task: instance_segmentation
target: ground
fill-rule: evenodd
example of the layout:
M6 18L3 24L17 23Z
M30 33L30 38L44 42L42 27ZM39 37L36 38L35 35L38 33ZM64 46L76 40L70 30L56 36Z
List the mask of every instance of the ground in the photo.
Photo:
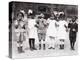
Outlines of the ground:
M65 49L64 50L60 50L58 45L56 43L55 48L56 49L52 50L48 49L49 45L50 44L46 43L46 50L40 50L37 48L39 48L37 43L36 46L37 50L32 51L28 48L30 47L27 47L28 43L27 45L28 41L26 44L26 48L25 46L24 51L26 52L22 53L18 53L17 49L16 38L14 31L15 30L13 30L12 34L13 32L12 39L12 54L13 58L26 58L33 57L37 57L50 56L58 56L71 55L76 55L78 53L77 48L77 41L75 45L75 50L74 51L70 49L70 43L68 37L67 40L65 43ZM26 42L25 40L24 42Z

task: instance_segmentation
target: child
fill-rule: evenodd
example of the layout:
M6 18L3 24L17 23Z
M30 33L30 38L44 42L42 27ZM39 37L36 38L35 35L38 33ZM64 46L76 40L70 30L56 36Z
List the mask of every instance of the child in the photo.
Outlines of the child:
M76 17L73 17L72 21L73 22L68 24L69 31L70 29L69 34L69 38L72 51L73 49L74 51L74 47L76 40L76 35L78 31L78 24L76 22Z
M46 45L45 47L45 43L46 31L47 26L47 22L44 18L44 14L40 14L42 15L38 16L38 19L36 21L36 25L38 33L39 45L39 49L40 51L42 46L44 50L45 50Z
M18 52L20 53L24 52L23 49L23 42L25 39L24 32L25 34L25 25L23 20L24 16L25 15L21 12L19 12L17 16L17 21L16 19L14 23L15 27L15 30L17 38L17 44Z
M55 21L53 16L53 19L49 19L50 23L49 21L49 25L47 31L47 36L48 36L50 40L48 41L50 42L49 47L50 45L49 49L55 49L55 45L56 33L56 28L55 24L56 20Z
M32 19L31 16L28 20L28 24L29 32L29 42L30 50L36 50L35 46L35 42L37 31L36 27L35 26L36 22L35 24L35 19Z
M60 46L60 49L64 49L64 43L66 39L67 34L66 30L67 32L67 28L68 24L65 20L64 18L64 14L61 14L59 17L60 20L59 21L58 33L58 37Z

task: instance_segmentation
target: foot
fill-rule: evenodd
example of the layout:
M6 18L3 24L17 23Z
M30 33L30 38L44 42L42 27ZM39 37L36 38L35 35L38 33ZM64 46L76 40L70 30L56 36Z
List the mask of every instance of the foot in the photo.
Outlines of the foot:
M21 52L22 53L24 53L23 49Z
M45 48L42 49L45 50Z
M65 48L60 47L61 50Z
M73 47L72 50L75 50Z
M73 49L71 48L70 48L71 50Z
M31 51L34 51L32 50L34 49L30 48Z
M71 49L71 50L75 50L72 46Z
M64 45L60 45L60 49L64 49Z
M41 50L41 44L39 44L39 50Z
M35 48L33 48L33 50L38 50Z
M47 48L50 49L52 49L52 47Z
M17 52L19 53L24 53L24 51L22 50L20 51Z
M61 44L59 49L63 49L62 48Z
M52 49L56 49L54 48L52 47Z

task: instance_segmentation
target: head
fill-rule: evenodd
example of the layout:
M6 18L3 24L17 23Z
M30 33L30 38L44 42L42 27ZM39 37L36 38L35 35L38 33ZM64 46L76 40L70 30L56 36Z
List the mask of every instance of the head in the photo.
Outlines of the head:
M31 10L30 8L28 11L28 14L32 14L33 12L32 8Z
M18 21L19 20L21 19L24 18L24 14L20 12L17 14Z
M73 17L72 20L72 22L75 22L77 18L78 17Z
M40 19L44 19L45 18L41 16L37 17Z
M59 14L56 14L57 15L53 18L57 21L59 21Z
M38 14L38 19L44 19L44 17L45 17L43 13L42 12L39 16Z

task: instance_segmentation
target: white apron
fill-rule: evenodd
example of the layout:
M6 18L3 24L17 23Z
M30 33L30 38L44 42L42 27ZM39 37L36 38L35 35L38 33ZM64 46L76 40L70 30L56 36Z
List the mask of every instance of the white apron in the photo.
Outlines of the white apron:
M59 25L57 35L58 39L66 39L67 35L66 29L65 25L66 26L69 24L65 21L59 21Z
M55 24L56 21L55 20L51 20L48 27L47 32L47 36L57 37L56 36L56 31L57 33L56 29Z

